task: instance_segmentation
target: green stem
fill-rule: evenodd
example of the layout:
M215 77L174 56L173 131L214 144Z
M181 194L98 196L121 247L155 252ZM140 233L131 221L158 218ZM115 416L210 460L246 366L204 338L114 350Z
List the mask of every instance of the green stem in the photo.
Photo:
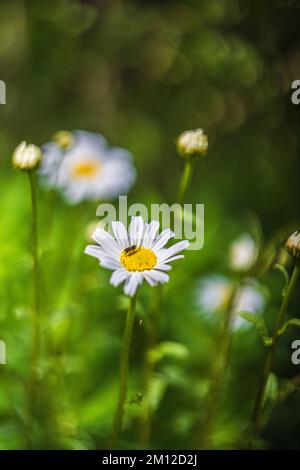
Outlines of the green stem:
M233 318L233 307L238 291L240 285L238 282L233 289L225 314L223 325L219 337L216 354L212 364L211 377L211 385L207 396L206 411L201 435L200 446L201 449L208 449L210 446L210 441L212 429L217 407L220 393L222 386L227 364L230 342L232 318Z
M185 165L183 173L180 181L179 186L177 197L177 201L179 204L183 204L184 200L185 194L190 184L195 164L195 159L191 158L187 158L185 162Z
M123 344L120 361L120 372L119 391L119 395L117 407L114 421L111 441L110 448L115 449L119 435L121 431L122 427L127 390L127 385L129 365L129 361L130 347L132 339L132 335L134 323L136 307L137 293L135 296L131 298L126 320L126 323L123 340Z
M38 230L38 205L36 185L35 176L34 172L29 170L28 173L31 197L32 217L32 248L33 270L33 286L34 306L32 310L32 340L31 363L31 367L30 378L28 387L29 403L29 434L31 434L34 423L34 417L37 405L37 362L39 357L41 344L40 325L40 278L39 255ZM29 435L29 439L31 442L31 438Z
M252 449L253 442L258 431L262 415L265 392L269 376L273 366L273 361L278 339L278 335L277 333L283 325L285 321L288 305L298 279L300 272L299 265L296 263L293 273L285 293L276 321L272 339L272 343L269 348L266 356L260 383L258 389L252 412L251 421L253 428L253 435L249 442L248 447Z
M143 449L149 448L149 444L151 432L151 420L152 418L150 398L151 400L151 383L155 369L155 364L152 359L151 352L157 343L159 331L159 314L162 297L163 287L160 283L154 290L154 300L153 305L149 313L147 335L147 343L145 351L144 364L143 400L144 406L144 411L140 419L139 428L139 444Z
M139 430L139 443L142 448L147 448L149 445L151 430L151 424L150 395L151 382L155 366L151 360L149 352L156 345L158 334L158 319L162 298L162 294L163 292L161 284L155 291L156 295L153 308L151 310L149 317L149 324L147 332L147 344L145 353L144 368L143 398L145 411L143 413L140 419ZM186 158L184 169L179 184L177 196L177 202L181 205L183 204L186 192L190 184L195 163L195 160L191 158ZM182 217L182 212L180 212L180 217Z

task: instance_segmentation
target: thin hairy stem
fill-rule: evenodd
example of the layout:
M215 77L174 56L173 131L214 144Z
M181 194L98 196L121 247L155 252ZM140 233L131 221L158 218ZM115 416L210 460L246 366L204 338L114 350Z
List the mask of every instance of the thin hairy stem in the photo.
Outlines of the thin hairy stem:
M35 173L29 170L28 173L30 188L32 216L32 251L33 269L32 273L34 304L32 311L32 327L31 360L30 375L28 387L28 400L29 406L28 429L28 444L31 448L32 437L38 397L38 390L37 365L40 354L41 343L40 322L40 292L41 294L40 279L39 252L38 221L38 206Z

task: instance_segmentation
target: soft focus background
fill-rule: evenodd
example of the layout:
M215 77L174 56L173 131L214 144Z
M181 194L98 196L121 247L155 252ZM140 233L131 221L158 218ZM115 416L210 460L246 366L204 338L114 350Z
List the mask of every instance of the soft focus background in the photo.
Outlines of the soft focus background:
M166 286L161 310L159 339L165 347L160 347L150 390L154 413L150 446L154 448L193 448L196 444L204 408L210 367L213 360L220 317L208 318L196 302L198 281L212 272L231 276L228 267L228 248L231 241L242 233L250 232L271 261L285 239L299 224L300 176L300 109L291 103L291 81L300 78L300 2L279 0L180 0L176 1L68 0L8 0L0 3L0 78L7 84L7 105L0 105L0 339L6 342L8 364L0 366L0 449L26 448L27 377L29 372L31 287L30 226L30 204L27 177L11 168L11 152L22 139L42 145L59 129L83 129L103 133L112 144L128 148L134 156L139 178L129 196L129 202L173 202L184 163L177 155L174 140L185 129L201 127L208 133L210 146L207 156L198 163L186 202L205 203L205 247L199 252L192 251L174 267L170 283ZM44 353L40 363L41 401L37 406L38 420L34 433L34 448L94 449L107 447L117 393L120 348L127 302L121 291L108 285L109 273L82 252L88 241L89 224L95 220L97 203L68 207L57 193L40 190L40 214ZM265 351L255 327L236 329L232 340L229 365L213 432L213 448L242 448ZM300 337L300 331L292 328L280 342L275 362L276 390L270 390L270 409L261 434L260 446L270 448L300 448L300 412L299 367L291 364L291 341ZM124 448L140 448L140 417L143 408L142 382L147 316L153 293L151 287L143 286L139 301L131 364L132 371L125 425L121 443ZM271 326L280 304L283 279L267 262L255 273L267 293L265 317ZM289 310L293 316L300 316L299 286Z

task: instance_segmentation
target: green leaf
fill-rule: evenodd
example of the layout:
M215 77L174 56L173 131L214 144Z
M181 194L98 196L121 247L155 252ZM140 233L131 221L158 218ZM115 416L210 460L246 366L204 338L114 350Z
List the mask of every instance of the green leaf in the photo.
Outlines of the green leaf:
M268 379L265 391L263 402L264 405L268 399L272 402L275 402L277 398L279 389L277 376L273 373L270 373Z
M165 377L164 377L160 375L157 375L152 378L150 386L149 395L149 407L151 411L153 411L158 408L159 405L165 393L167 387L167 383L166 382Z
M156 363L160 361L165 357L175 358L176 359L185 359L188 355L188 349L183 345L179 343L169 341L165 341L160 343L154 348L149 352L149 357L152 362Z
M268 332L264 319L257 315L250 312L244 311L246 312L240 312L239 315L247 321L253 324L256 328L260 334L262 338L265 345L265 346L269 346L271 345L273 341Z
M285 322L282 328L277 331L277 336L281 336L286 330L288 328L292 326L300 327L300 319L298 318L292 318Z

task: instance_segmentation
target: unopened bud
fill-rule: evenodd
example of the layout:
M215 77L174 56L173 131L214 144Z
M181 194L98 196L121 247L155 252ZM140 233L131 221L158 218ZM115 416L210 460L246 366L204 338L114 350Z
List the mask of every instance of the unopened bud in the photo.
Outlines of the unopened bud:
M186 131L180 134L177 140L177 149L180 154L187 158L200 156L206 154L208 147L208 138L203 129L199 129Z
M12 157L12 160L14 167L23 170L31 170L35 169L39 166L41 159L41 151L39 147L33 144L28 144L28 146L24 140L15 150Z
M300 233L299 231L295 231L288 239L285 246L287 248L286 249L290 255L296 258L299 258L300 256Z
M53 137L54 142L58 145L65 150L69 149L73 144L74 142L74 138L72 133L68 131L62 130L57 132L56 132Z

